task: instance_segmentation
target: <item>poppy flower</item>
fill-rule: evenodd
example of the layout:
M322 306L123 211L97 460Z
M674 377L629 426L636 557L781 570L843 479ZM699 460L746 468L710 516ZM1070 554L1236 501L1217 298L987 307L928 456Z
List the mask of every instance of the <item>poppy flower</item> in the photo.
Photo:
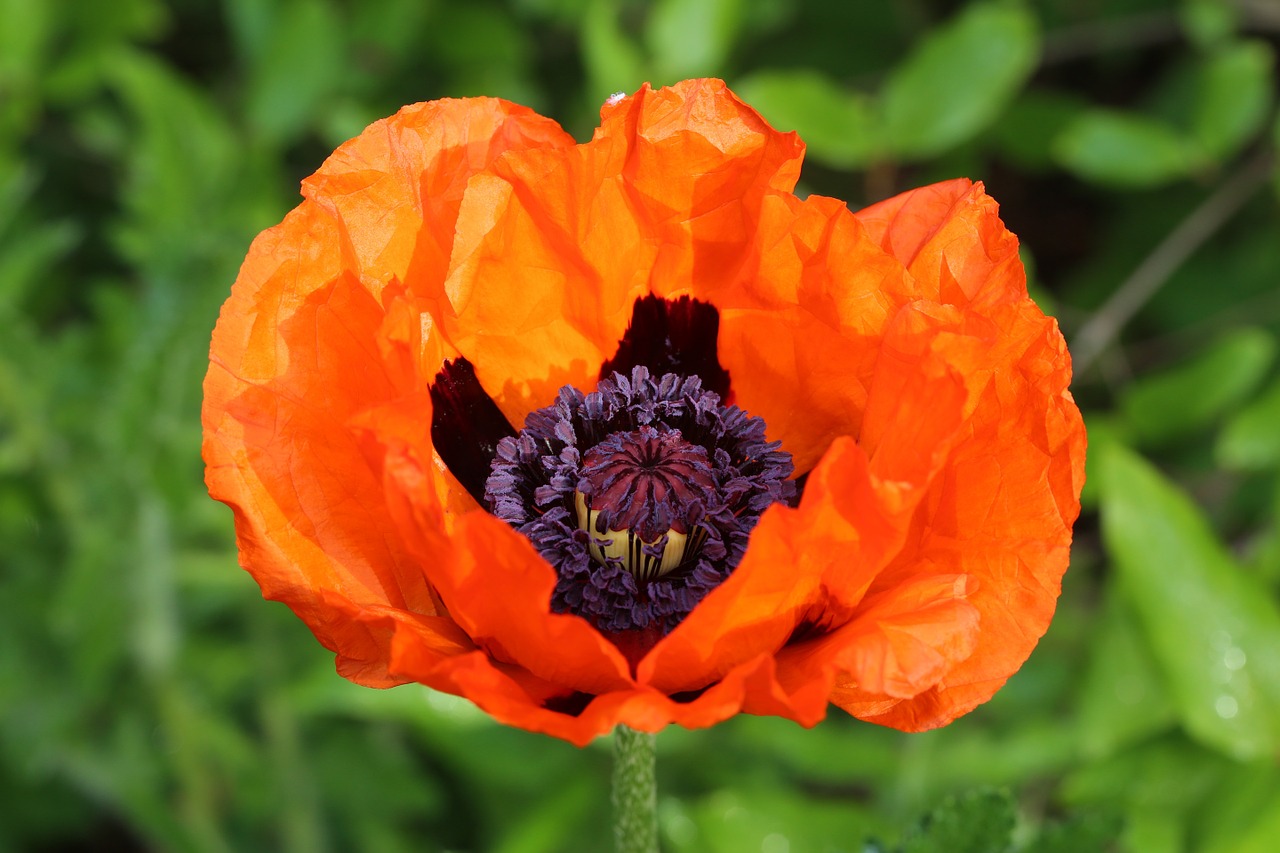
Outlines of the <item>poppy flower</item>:
M985 701L1020 667L1049 623L1061 586L1083 477L1084 429L1068 389L1071 363L1057 326L1028 299L1017 244L981 185L958 179L909 192L855 213L833 198L794 196L804 148L796 134L777 132L715 79L609 99L592 141L578 145L552 121L499 99L442 100L407 107L341 146L303 186L304 202L254 241L214 332L203 414L209 493L233 507L241 561L269 598L286 603L336 656L341 675L376 688L412 682L468 698L499 721L583 744L621 723L640 730L708 726L738 713L778 715L813 726L833 703L858 718L910 731L941 726Z

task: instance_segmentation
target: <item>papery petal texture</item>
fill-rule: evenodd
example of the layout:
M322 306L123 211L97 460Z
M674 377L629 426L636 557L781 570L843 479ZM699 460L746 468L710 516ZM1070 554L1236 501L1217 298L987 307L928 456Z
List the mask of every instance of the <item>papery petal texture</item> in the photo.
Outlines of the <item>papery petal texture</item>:
M303 204L254 242L214 333L203 415L209 493L233 507L241 562L270 598L285 602L336 655L341 674L369 687L414 682L467 697L500 721L583 744L621 723L653 732L670 723L701 728L742 712L780 715L811 726L834 704L861 718L909 731L941 726L987 700L1023 664L1053 616L1083 482L1085 431L1069 390L1070 360L1057 326L1028 299L1017 244L981 185L959 180L922 188L855 213L833 198L794 196L804 145L794 134L777 132L717 80L693 80L608 103L593 139L577 145L552 122L513 104L487 99L440 101L408 107L344 145L303 186ZM729 378L725 400L758 418L793 461L800 498L765 509L736 567L669 632L637 646L551 604L559 570L521 533L481 504L432 435L434 388L446 363L464 360L514 431L567 385L590 394L629 330L638 299L710 305L718 322L713 352Z

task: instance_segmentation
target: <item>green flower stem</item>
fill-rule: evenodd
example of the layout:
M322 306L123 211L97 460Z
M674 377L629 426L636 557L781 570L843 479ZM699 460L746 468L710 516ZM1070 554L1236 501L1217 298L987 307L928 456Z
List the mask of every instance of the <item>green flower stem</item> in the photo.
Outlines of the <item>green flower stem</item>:
M656 736L619 725L614 732L614 761L612 798L614 811L614 833L617 853L659 853L656 811Z

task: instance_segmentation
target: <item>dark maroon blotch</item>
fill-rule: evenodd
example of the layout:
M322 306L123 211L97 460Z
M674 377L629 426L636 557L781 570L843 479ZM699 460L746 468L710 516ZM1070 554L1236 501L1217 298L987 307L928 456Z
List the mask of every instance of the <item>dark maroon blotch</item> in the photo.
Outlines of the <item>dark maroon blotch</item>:
M450 471L478 503L485 506L485 486L499 441L516 435L516 431L482 387L470 362L462 357L445 362L429 389L433 408L431 428L431 443Z
M718 310L710 304L684 295L672 301L650 295L638 299L633 308L632 318L615 355L603 364L598 377L605 380L616 372L628 377L635 366L646 366L653 377L670 373L686 376L699 376L703 389L716 393L724 401L729 400L730 375L719 362L717 348L719 321Z
M592 694L577 691L564 696L552 697L544 701L543 705L546 709L574 717L579 717L596 697Z

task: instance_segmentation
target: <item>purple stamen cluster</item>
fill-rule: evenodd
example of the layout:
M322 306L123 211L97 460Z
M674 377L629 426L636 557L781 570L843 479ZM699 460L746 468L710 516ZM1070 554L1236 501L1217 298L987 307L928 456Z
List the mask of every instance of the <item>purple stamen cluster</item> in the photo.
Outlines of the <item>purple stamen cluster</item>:
M710 590L726 579L742 558L750 532L767 506L794 501L791 456L765 437L765 423L734 406L721 406L719 394L704 390L700 378L668 373L655 380L644 366L636 366L628 376L616 372L589 395L566 385L551 406L532 412L518 435L500 440L484 493L492 512L526 535L559 573L552 599L553 611L579 614L607 633L656 629L663 635L676 626ZM667 554L668 569L657 570L669 541L679 538L684 549ZM627 536L635 560L619 554L628 550Z

